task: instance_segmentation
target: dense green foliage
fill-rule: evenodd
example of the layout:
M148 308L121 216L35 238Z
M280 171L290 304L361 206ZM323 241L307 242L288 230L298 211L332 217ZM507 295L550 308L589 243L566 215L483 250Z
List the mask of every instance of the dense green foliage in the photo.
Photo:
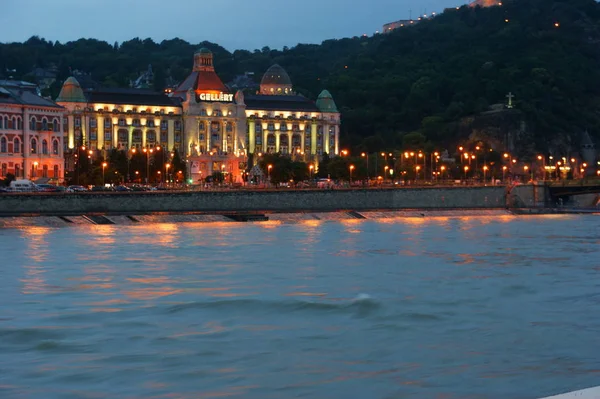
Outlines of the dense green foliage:
M532 131L536 147L544 150L555 139L567 142L584 128L597 137L600 130L600 119L597 111L600 104L599 36L600 6L593 0L508 0L500 7L451 9L436 17L412 27L399 29L389 34L326 41L319 45L300 45L282 51L265 48L253 51L237 50L231 53L217 45L205 42L193 45L177 38L156 43L149 39L136 39L113 45L89 38L63 44L50 42L34 37L23 43L0 44L0 71L16 69L15 77L26 78L33 67L58 66L59 80L50 90L55 97L70 68L88 72L104 86L125 86L151 63L155 72L155 88L162 88L168 75L179 82L191 71L193 51L202 45L214 51L217 71L225 82L246 71L254 71L258 79L272 63L279 63L288 71L298 91L314 99L324 87L332 93L343 116L342 139L345 144L362 150L375 151L386 148L425 147L428 142L448 148L466 138L458 135L458 122L462 117L479 113L492 104L505 102L508 91L515 93L517 109L522 110Z

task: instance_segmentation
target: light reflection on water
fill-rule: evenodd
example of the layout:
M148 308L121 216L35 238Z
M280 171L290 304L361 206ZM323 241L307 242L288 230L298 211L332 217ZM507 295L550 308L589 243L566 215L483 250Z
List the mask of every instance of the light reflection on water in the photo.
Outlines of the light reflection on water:
M296 224L273 222L250 224L221 223L199 224L148 224L125 226L84 226L55 229L32 227L0 231L0 250L3 255L0 286L0 397L89 398L97 397L196 398L280 398L284 397L371 398L532 398L597 385L600 344L599 246L600 230L597 217L419 217L391 220L300 221Z

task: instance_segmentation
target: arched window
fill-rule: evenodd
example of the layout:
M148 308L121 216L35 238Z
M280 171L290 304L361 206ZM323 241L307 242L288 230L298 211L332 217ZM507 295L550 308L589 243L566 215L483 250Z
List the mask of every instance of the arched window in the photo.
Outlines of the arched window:
M53 140L52 148L52 152L54 155L58 155L59 151L59 141L57 140Z
M0 137L0 152L2 153L6 153L7 151L7 141L6 137L2 137L1 139Z
M2 176L6 176L7 174L7 165L6 163L2 163L1 168L1 174Z
M31 131L35 131L36 129L36 122L37 122L35 117L31 117L30 119L30 123L29 130Z
M3 129L4 127L4 118L0 116L0 129Z
M44 139L42 142L42 153L43 155L47 155L48 153L48 144L47 140Z
M43 131L47 131L48 129L48 122L46 118L43 118L42 121L42 129Z
M8 125L8 116L4 116L4 129L8 129L9 128Z
M37 140L34 138L32 138L31 141L31 154L37 154Z
M54 120L53 118L53 130L54 132L58 132L60 131L59 128L60 128L59 123L59 119L55 118Z
M48 176L48 165L43 165L42 172L42 176L43 178L47 178Z
M59 176L59 167L58 165L54 165L53 170L53 176L54 178L58 178Z
M18 117L20 118L16 118L16 124L12 127L19 130L23 130L23 122L22 118Z
M13 143L13 153L18 154L22 153L21 152L21 146L20 139L18 138L14 138Z
M200 121L202 122L199 122L199 129L200 131L204 131L205 129L205 125L204 121Z

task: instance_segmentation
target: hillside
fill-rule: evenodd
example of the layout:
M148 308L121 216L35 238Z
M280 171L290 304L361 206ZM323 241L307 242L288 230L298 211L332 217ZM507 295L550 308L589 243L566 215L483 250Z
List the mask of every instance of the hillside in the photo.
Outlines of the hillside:
M201 45L214 51L217 71L225 82L237 75L252 70L258 79L271 64L278 63L286 68L298 91L314 98L323 87L331 91L343 115L343 136L347 144L373 150L401 146L406 134L418 131L434 144L453 145L460 141L458 123L461 118L487 110L490 105L505 102L508 91L515 93L515 106L523 112L532 131L537 150L545 150L552 142L571 143L581 130L587 129L596 139L600 137L600 119L597 112L600 102L599 44L600 6L593 0L508 0L500 7L464 7L448 10L433 19L424 21L416 26L399 29L389 34L326 41L319 45L300 45L281 51L265 48L253 51L238 50L231 53L216 44L206 43L192 44L176 39L156 43L149 39L136 39L113 45L89 38L63 44L50 42L34 37L23 43L0 44L0 71L15 70L13 76L24 79L34 67L57 65L59 82L67 78L70 68L90 72L94 79L107 86L124 86L152 63L157 88L161 88L168 74L179 81L190 71L193 51ZM53 95L58 94L58 82L50 89Z

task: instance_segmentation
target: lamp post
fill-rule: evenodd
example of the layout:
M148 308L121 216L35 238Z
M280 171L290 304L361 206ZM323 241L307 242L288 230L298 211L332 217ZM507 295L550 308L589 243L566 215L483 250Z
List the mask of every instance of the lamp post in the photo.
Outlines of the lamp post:
M503 173L502 171L503 175L502 175L503 177L503 184L505 180L506 169L507 171L507 166L503 166L502 169Z
M273 167L270 163L267 168L268 170L268 182L270 185L270 176L271 170Z
M364 153L364 151L361 155L361 157L366 157L367 167L367 181L370 182L369 169L369 157L368 153Z
M147 160L146 171L146 183L148 186L149 182L149 157L152 152L153 154L153 149L150 149L144 148L143 151L146 155Z
M446 169L447 168L443 165L440 167L442 180L444 180L444 173Z
M469 166L464 166L464 174L465 182L466 184L467 178L467 173L469 169Z
M485 186L486 184L486 173L488 169L487 165L484 165L483 168L483 182Z
M103 182L103 186L105 186L105 169L107 166L108 165L107 162L103 162L102 165L102 174Z
M352 183L352 173L355 168L354 164L349 166L350 182L350 186Z
M541 155L538 155L537 158L540 161L542 161L543 179L544 182L546 178L546 172L545 157Z
M312 174L314 169L314 165L310 164L312 165L309 165L309 180L313 181L312 180Z
M39 163L36 160L33 164L34 167L32 171L32 177L37 177L37 171Z
M171 165L168 163L166 163L165 166L165 171L167 185L168 187L169 181L169 169Z

